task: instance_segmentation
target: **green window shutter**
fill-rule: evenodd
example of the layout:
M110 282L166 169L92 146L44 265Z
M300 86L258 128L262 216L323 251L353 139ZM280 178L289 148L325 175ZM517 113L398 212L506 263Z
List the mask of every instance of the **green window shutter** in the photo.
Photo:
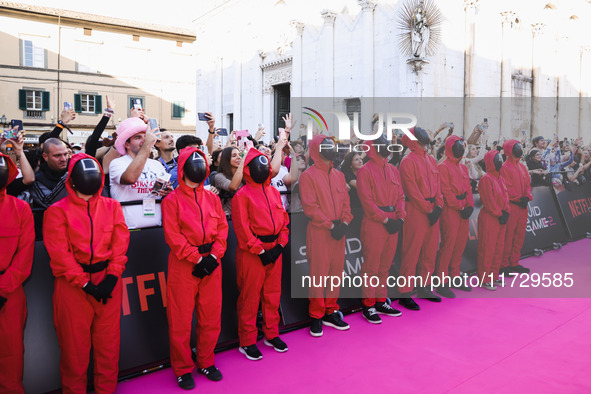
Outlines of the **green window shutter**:
M174 101L173 104L173 118L184 118L185 114L184 102L180 101Z
M42 111L49 111L50 109L50 92L46 91L43 91L42 94Z
M81 113L81 95L79 94L74 94L74 108L76 113Z
M19 109L22 110L26 110L26 93L27 91L23 89L20 89L19 92Z
M96 95L95 98L95 114L101 114L102 112L102 96L98 95Z

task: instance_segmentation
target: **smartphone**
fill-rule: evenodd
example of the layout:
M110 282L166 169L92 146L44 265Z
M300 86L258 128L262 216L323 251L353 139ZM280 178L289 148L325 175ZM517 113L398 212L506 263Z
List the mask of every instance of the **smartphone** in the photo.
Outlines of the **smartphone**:
M198 117L199 121L209 121L211 120L207 114L205 113L198 113Z
M236 137L239 138L243 137L244 138L248 137L250 135L248 130L247 129L245 130L240 130L236 131Z
M23 130L23 124L22 120L17 119L13 119L12 121L11 119L11 127L13 130L16 126L17 128L16 132L17 131L19 131Z
M159 128L158 124L157 119L153 118L149 118L149 124L150 128L154 131L158 129L160 129Z
M484 123L488 123L488 118L484 118Z
M218 132L217 135L220 136L228 136L228 132L226 128L221 128L217 130L219 131Z
M258 126L258 128L263 129L264 129L264 124L263 123L259 123Z
M159 190L167 188L168 185L171 177L171 173L164 173L159 176L158 177L154 183L153 187L151 191L151 194L157 195Z
M142 106L141 101L140 99L134 99L133 102L133 108L138 110L142 110Z
M73 108L72 103L66 101L65 103L64 101L64 110L67 111Z

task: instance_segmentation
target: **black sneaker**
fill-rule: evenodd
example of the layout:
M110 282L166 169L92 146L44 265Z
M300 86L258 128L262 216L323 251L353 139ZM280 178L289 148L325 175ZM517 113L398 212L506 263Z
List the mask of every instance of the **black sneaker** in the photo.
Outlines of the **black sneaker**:
M256 345L257 344L255 344L239 348L239 351L246 356L247 359L255 361L262 359L263 357L262 353L261 353Z
M195 383L191 373L187 373L177 378L179 387L185 390L191 390L195 388Z
M449 287L445 286L442 286L437 288L436 292L440 295L447 298L456 298L456 295L451 291Z
M512 267L503 267L505 268L500 268L499 273L500 274L504 275L506 277L513 275L514 275L518 274L512 270Z
M520 274L521 273L529 273L530 271L530 269L525 267L518 264L518 265L510 267L510 268L512 272Z
M417 297L420 298L428 300L432 302L441 302L441 298L438 296L432 293L428 288L424 287L420 287L417 291Z
M457 286L453 285L451 287L457 290L465 291L466 292L470 292L472 291L472 287L468 286L463 283L461 283L461 284Z
M325 315L322 319L322 324L328 326L332 327L338 330L348 330L350 327L347 323L343 321L340 311L336 311L329 315Z
M412 298L408 297L404 297L399 299L399 304L407 309L417 311L421 310L420 309L420 307Z
M378 314L382 314L396 317L401 315L402 313L398 310L394 308L391 307L391 305L385 302L376 302L375 307L376 310Z
M364 305L362 314L365 319L369 322L374 324L378 324L382 323L382 321L377 312L375 307L369 307L365 306Z
M216 368L214 364L211 367L198 369L197 370L198 373L206 376L209 380L214 381L219 381L222 379L222 375L218 368Z
M322 323L322 319L314 319L313 317L310 329L310 334L315 337L319 337L323 335Z
M285 352L289 349L288 348L285 342L283 341L278 337L269 340L265 339L264 342L265 345L272 347L278 352Z

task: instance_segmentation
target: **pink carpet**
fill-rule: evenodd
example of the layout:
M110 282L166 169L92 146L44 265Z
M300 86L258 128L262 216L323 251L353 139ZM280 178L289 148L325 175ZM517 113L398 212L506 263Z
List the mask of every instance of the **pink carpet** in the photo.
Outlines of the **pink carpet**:
M352 329L342 333L325 326L323 338L312 338L306 328L282 335L290 350L280 355L259 341L258 345L265 357L259 361L249 361L235 349L216 354L216 364L225 376L221 382L210 382L204 376L194 373L197 393L237 392L255 393L348 392L413 392L430 393L517 392L522 393L591 392L591 298L488 298L515 291L510 288L500 288L495 294L482 289L475 289L468 298L444 299L441 305L419 300L422 310L418 312L404 310L401 317L384 317L381 325L368 324L359 312L345 317ZM541 257L534 257L521 261L535 272L573 272L574 283L591 284L591 240L582 240L565 246L561 251L548 252ZM169 368L118 384L117 393L157 393L180 392L173 371Z

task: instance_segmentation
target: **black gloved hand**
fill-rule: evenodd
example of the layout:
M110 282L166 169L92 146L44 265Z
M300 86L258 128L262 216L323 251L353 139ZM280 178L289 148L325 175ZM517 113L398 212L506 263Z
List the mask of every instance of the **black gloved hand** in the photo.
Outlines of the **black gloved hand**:
M442 211L442 209L440 206L436 206L431 213L427 214L431 226L432 226L436 223L441 215Z
M502 215L498 218L499 222L501 225L505 225L507 223L509 216L509 212L502 210Z
M98 286L93 284L89 281L83 288L83 290L87 293L91 295L99 302L101 302L101 297L100 295Z
M467 206L458 212L463 219L468 219L472 214L474 210L474 207L472 206Z
M339 220L333 220L334 227L331 231L331 235L335 240L339 240L343 238L345 234L347 229L347 225L346 225Z
M264 267L275 262L275 260L270 252L270 249L269 251L265 251L262 253L258 255Z
M7 298L6 298L2 296L0 296L0 311L4 305L7 301Z
M398 219L394 220L389 218L387 222L384 225L389 234L394 234L398 232L402 227L404 223L402 219Z
M277 260L282 254L284 248L282 245L278 244L268 251L272 260L273 260L273 263L277 261Z
M518 204L519 206L523 208L527 208L528 206L529 198L524 196L520 198L520 204Z
M98 294L104 304L106 304L108 299L113 297L111 295L114 288L116 284L118 279L115 275L107 274L103 280L97 285L98 290Z
M219 266L219 264L216 259L210 254L203 258L200 263L196 264L192 274L197 277L201 279L210 274Z

